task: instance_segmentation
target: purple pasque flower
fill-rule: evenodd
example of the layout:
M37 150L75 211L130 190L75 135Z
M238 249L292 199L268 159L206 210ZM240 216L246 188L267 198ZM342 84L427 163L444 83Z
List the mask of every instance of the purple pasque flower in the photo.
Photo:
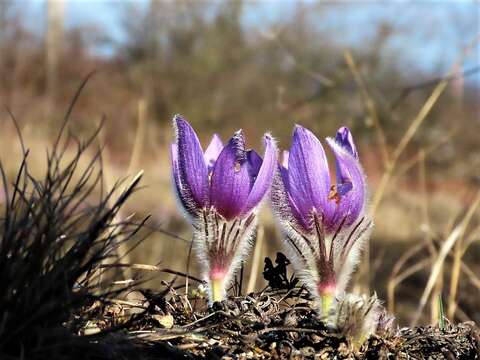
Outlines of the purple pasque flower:
M327 138L326 140L335 157L336 163L336 179L333 185L326 156L322 145L314 134L301 126L295 126L291 148L284 158L274 182L272 193L272 205L282 227L288 250L298 273L313 295L322 300L322 312L328 312L334 295L344 290L353 269L357 262L361 243L372 223L365 215L367 194L365 177L358 158L358 154L350 132L345 126L339 129L335 139Z
M225 296L227 286L249 250L252 236L256 227L258 206L269 189L277 167L277 151L275 142L269 134L264 135L265 152L263 160L254 150L246 150L244 137L241 130L237 131L224 147L219 135L214 135L204 153L195 131L185 119L178 115L172 120L176 131L176 141L171 147L172 170L175 190L181 206L194 227L194 243L198 257L202 265L204 278L209 284L211 302L222 300Z

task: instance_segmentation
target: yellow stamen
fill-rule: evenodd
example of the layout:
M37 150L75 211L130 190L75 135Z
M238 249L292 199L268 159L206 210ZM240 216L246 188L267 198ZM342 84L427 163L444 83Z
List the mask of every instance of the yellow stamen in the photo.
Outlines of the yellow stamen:
M335 200L336 204L338 205L340 201L340 195L337 191L336 185L332 185L330 189L330 191L328 195L328 200Z

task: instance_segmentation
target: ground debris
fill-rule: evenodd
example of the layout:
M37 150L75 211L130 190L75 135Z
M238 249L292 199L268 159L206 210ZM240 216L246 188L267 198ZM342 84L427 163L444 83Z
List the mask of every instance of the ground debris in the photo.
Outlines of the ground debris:
M110 304L99 304L97 299L88 310L98 314L97 323L89 321L77 333L91 333L97 327L103 329L120 324L124 325L123 329L126 339L138 346L140 352L150 353L153 348L168 352L167 358L244 359L448 359L479 359L479 329L472 323L449 325L443 331L436 327L405 328L394 334L370 337L357 351L345 337L327 328L314 312L313 305L301 288L272 290L235 297L209 307L203 298L189 298L171 289L160 297L148 291L143 293L143 303L148 305L143 313L132 313L128 307L135 306L126 301L114 301ZM127 319L117 320L114 316L125 317L125 314L132 314ZM120 307L115 313L111 309L112 303Z
M480 354L479 331L474 323L463 323L455 326L451 325L447 325L445 329L441 330L437 327L430 326L411 329L407 328L401 330L400 335L403 340L402 349L400 353L403 356L412 358L421 358L427 353L430 359L480 359Z

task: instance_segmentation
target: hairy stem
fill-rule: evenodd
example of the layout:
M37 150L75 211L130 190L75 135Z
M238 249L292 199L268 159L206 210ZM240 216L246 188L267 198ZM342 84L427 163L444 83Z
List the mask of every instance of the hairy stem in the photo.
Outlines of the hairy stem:
M211 300L210 298L211 303L224 300L225 297L224 280L223 278L217 278L213 279L210 279L210 292Z
M326 319L329 315L329 313L333 303L333 294L331 293L325 293L320 295L321 300L321 304L322 316L324 316Z

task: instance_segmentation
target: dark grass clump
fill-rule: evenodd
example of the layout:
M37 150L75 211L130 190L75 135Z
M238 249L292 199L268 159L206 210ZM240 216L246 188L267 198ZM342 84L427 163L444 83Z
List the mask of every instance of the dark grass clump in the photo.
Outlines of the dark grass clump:
M101 299L123 290L110 286L113 276L100 266L104 263L118 261L117 250L119 244L131 240L143 225L118 220L119 211L136 188L141 176L137 176L130 184L117 183L111 191L104 193L103 189L101 162L101 150L93 149L98 130L84 142L64 134L64 128L84 82L66 115L64 124L52 149L47 152L46 172L43 177L34 177L29 170L29 152L18 134L23 151L23 158L13 184L7 181L3 167L0 162L0 169L3 179L3 202L0 206L3 212L0 222L0 359L10 359L73 358L81 350L82 358L97 357L107 357L112 347L96 346L90 339L78 337L73 331L75 324L71 316L96 299ZM86 167L80 165L88 159ZM69 151L75 149L73 156Z

